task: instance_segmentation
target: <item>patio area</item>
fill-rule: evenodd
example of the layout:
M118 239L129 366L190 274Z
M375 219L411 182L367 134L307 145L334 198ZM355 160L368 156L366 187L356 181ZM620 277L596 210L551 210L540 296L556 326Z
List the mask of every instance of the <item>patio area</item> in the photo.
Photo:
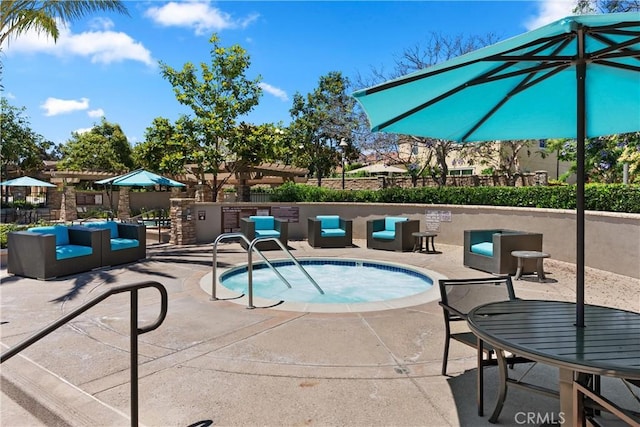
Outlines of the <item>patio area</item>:
M436 301L399 309L356 313L311 313L262 308L251 310L231 301L210 301L203 279L211 272L211 244L179 247L148 241L148 258L142 262L45 282L10 276L2 269L0 333L4 350L111 286L148 280L160 281L169 291L168 317L158 329L139 337L140 424L150 426L226 425L231 426L335 425L364 426L488 426L487 417L477 417L475 402L475 351L452 342L447 377L440 375L444 329L442 311ZM1 425L51 425L63 421L73 425L128 425L130 409L129 372L129 296L117 294L2 365ZM388 252L367 249L365 240L355 240L355 248L313 249L304 241L289 241L294 256L373 259L424 268L451 278L483 277L488 275L462 266L462 247L438 243L438 254ZM638 311L640 280L586 268L586 302ZM519 298L575 301L574 265L552 259L545 260L546 283L539 283L535 275L513 282ZM559 401L515 389L510 390L499 423L506 426L540 425L559 421ZM220 244L217 259L220 268L246 262L246 252L237 244ZM140 325L157 318L160 301L156 291L140 292ZM485 375L485 415L492 409L497 382L496 369L488 368ZM557 370L538 364L527 378L549 385L557 384ZM617 380L604 379L603 386L636 404ZM26 412L16 401L37 409L40 419ZM285 258L280 252L265 252L269 258ZM527 366L517 365L513 372L524 372Z

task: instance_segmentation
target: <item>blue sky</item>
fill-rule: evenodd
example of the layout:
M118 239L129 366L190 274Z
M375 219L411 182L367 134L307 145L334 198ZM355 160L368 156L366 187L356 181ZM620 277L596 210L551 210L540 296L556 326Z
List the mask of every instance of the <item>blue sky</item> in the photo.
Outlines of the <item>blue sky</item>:
M252 62L247 78L261 76L264 93L258 106L243 120L257 124L269 122L289 124L289 111L294 93L306 94L316 89L320 76L337 70L350 79L359 73L366 77L372 68L391 70L395 59L405 50L420 43L424 46L433 31L447 36L495 34L499 39L511 37L569 14L576 1L571 0L519 1L352 1L295 2L241 1L204 2L200 1L125 1L131 16L99 13L61 28L61 34L57 43L41 35L26 34L2 46L4 95L13 106L25 107L33 130L56 143L66 142L73 132L89 129L104 117L110 122L120 124L132 145L144 139L144 131L157 116L174 120L191 110L177 103L170 84L161 77L158 60L180 70L186 62L210 64L209 39L213 32L219 35L222 46L241 45L248 53Z

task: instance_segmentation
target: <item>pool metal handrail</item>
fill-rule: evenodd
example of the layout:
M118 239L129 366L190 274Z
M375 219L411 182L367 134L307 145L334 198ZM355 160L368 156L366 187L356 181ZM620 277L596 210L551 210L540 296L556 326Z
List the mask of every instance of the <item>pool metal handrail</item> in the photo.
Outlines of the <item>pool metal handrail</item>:
M273 241L288 255L291 260L309 280L319 292L320 294L324 294L324 292L313 278L308 273L298 261L277 237L256 237L250 244L248 250L248 304L247 308L252 309L256 307L253 304L253 285L252 270L253 272L252 263L252 253L254 249L257 250L255 246L257 243L265 241Z
M218 300L216 293L216 287L217 277L216 273L217 267L217 246L220 241L235 238L242 238L250 247L251 243L243 233L237 232L231 232L229 233L224 233L218 236L213 243L212 276L212 285L211 300ZM257 247L253 248L261 257L265 263L285 284L287 287L292 288L291 284L284 278Z

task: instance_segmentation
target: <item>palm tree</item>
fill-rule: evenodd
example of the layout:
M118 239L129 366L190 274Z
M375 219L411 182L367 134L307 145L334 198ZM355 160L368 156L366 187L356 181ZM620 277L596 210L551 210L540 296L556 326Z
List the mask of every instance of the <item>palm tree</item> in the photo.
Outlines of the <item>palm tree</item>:
M127 7L119 0L50 0L40 1L18 0L3 0L0 4L0 47L9 36L17 37L31 29L47 33L56 41L59 35L58 26L58 20L69 21L81 18L95 11L114 11L128 15Z

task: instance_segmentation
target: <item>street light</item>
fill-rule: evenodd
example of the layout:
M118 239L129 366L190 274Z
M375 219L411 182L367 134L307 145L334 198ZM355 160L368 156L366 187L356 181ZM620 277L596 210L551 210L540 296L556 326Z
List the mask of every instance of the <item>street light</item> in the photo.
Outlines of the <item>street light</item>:
M340 146L342 154L341 160L342 172L342 190L346 189L345 188L345 158L346 148L348 147L348 143L346 142L344 138L341 138L339 146Z

